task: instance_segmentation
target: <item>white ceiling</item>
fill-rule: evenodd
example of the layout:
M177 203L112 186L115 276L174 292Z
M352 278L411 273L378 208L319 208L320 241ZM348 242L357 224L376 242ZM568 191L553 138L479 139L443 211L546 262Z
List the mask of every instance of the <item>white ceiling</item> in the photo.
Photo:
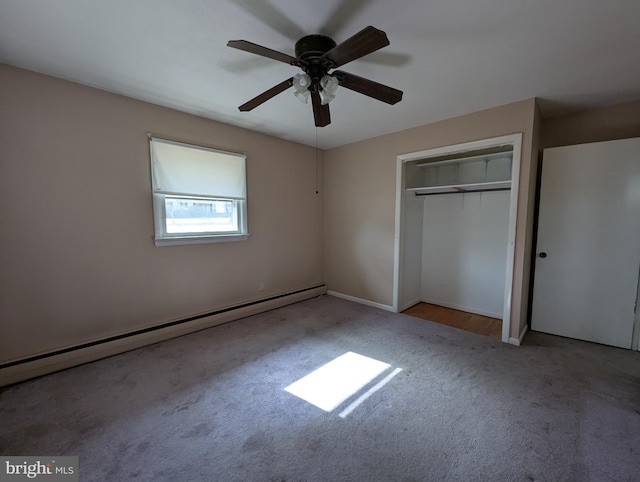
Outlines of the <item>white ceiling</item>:
M542 98L543 115L550 116L581 108L596 107L640 99L640 1L632 0L237 0L0 0L0 61L309 145L317 143L312 108L295 100L292 89L277 96L252 111L241 114L236 107L299 71L296 67L226 47L227 40L244 39L292 55L294 43L301 36L312 33L327 34L339 43L370 24L388 33L390 46L344 66L340 69L404 90L404 99L394 107L342 88L330 105L333 123L316 131L319 148L332 147L532 97Z

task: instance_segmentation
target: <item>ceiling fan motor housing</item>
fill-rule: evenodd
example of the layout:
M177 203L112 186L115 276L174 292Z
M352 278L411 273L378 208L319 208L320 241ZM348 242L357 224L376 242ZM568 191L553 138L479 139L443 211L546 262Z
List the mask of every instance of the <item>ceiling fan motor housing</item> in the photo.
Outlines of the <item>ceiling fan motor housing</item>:
M330 50L337 46L336 45L335 41L329 37L322 35L307 35L298 40L295 45L295 53L297 58L306 61L316 60Z
M336 42L329 37L317 34L318 35L307 35L298 40L295 45L295 51L296 57L304 63L302 67L304 70L313 80L312 84L317 88L319 80L324 76L331 67L330 62L320 62L320 58L327 52L337 46Z

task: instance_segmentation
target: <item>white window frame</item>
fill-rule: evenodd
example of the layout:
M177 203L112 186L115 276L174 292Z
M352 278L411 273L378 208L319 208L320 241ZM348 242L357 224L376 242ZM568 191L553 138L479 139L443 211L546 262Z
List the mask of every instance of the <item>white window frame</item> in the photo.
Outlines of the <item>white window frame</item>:
M154 241L156 246L186 244L226 242L247 240L248 236L246 182L246 155L149 136L150 158L155 236ZM166 198L174 198L190 202L199 200L210 201L233 201L236 230L232 231L226 230L200 232L194 231L181 233L169 232L167 223ZM199 166L207 176L215 176L215 170L231 163L233 167L234 184L231 195L224 187L210 187L202 182L196 182L196 187L189 188L189 182L183 183L171 178L171 174L181 167L177 159L158 154L164 148L161 146L171 146L170 151L179 152L175 147L182 148L186 157L191 153L199 156ZM194 174L193 180L203 173ZM187 170L187 180L190 173Z

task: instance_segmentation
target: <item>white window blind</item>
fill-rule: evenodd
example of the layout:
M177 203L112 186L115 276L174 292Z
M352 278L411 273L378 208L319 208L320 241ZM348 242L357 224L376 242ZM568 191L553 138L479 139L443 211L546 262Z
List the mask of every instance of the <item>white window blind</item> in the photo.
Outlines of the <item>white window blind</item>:
M246 156L239 154L235 154L158 139L152 137L151 144L153 167L154 192L166 194L206 196L232 199L244 199L246 195Z

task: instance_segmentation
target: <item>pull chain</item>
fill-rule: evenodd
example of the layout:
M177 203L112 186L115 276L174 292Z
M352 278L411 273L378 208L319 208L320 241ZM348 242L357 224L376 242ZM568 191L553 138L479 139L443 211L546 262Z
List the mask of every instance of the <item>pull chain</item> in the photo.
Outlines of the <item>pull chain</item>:
M318 183L318 129L316 125L315 130L315 191L316 195L319 194Z

